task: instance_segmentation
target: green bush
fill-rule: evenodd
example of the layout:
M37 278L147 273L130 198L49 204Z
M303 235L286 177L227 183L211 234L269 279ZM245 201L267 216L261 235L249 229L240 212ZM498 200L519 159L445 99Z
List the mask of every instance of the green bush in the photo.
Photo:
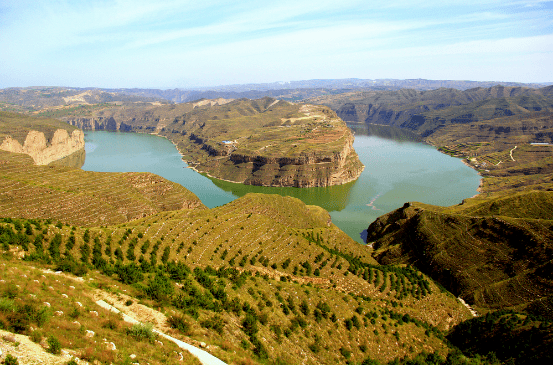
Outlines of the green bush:
M81 313L79 309L80 308L74 307L68 314L71 319L77 319L81 314Z
M349 359L351 356L351 351L343 347L341 347L339 351L340 351L341 355L346 359Z
M17 296L19 292L19 290L17 286L15 284L11 283L7 286L7 288L4 292L4 296L10 299L15 299Z
M225 324L224 320L219 316L216 315L206 320L200 322L200 325L203 327L215 330L218 334L222 334Z
M49 346L48 351L53 354L60 354L61 352L61 344L57 338L55 336L51 335L50 335L47 340L47 342Z
M120 265L116 266L116 272L119 277L120 281L126 284L131 284L136 283L143 280L144 276L142 272L140 267L139 267L134 263L127 265Z
M182 316L175 315L167 318L167 321L170 327L178 330L187 335L191 335L191 326L189 322Z
M30 340L36 343L40 343L42 339L43 335L41 334L43 333L38 330L34 330L31 334L30 336Z
M0 297L0 312L11 312L16 311L17 308L15 302L10 298Z
M138 341L146 340L148 341L152 341L155 339L155 335L153 331L153 327L152 324L146 323L139 323L135 324L126 330L126 333Z
M102 323L102 327L105 328L109 329L114 330L118 328L118 324L115 320L111 319L108 319Z
M159 301L169 300L174 291L174 287L173 283L170 278L165 276L162 272L157 272L153 280L151 280L145 290L147 295L152 299Z
M1 363L4 365L19 365L19 363L17 357L10 355L12 354L7 354L3 362Z

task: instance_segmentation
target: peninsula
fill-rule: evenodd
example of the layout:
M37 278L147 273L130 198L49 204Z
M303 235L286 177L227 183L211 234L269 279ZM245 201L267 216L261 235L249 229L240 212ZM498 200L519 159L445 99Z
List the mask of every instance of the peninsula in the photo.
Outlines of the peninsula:
M237 100L220 99L214 100L204 100L176 105L149 105L132 108L113 106L94 111L88 117L68 116L63 119L70 124L85 130L112 130L149 133L165 136L175 144L189 165L196 170L215 178L244 184L264 186L321 187L348 183L358 178L364 168L352 146L354 137L343 121L329 107L294 103L267 97L256 100L241 99Z

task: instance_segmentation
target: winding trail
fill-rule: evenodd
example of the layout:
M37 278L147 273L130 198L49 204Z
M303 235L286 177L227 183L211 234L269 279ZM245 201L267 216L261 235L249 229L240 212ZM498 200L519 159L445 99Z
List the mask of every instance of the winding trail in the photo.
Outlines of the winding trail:
M214 356L207 352L170 336L155 329L153 329L153 333L154 332L167 339L177 344L181 348L185 349L198 358L203 365L227 365L223 361ZM139 321L127 315L111 305L102 300L97 300L96 304L106 309L115 313L121 313L124 321L134 324L140 323Z
M517 148L517 144L513 149L510 150L510 156L513 162L514 161L516 160L513 158L513 151Z

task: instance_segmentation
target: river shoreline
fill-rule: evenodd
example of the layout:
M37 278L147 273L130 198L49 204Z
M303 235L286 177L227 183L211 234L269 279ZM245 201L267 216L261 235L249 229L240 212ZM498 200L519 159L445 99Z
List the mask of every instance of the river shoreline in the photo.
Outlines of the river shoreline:
M250 192L273 194L296 197L309 205L319 206L329 211L333 223L359 244L365 244L361 234L368 225L384 213L400 208L406 202L415 201L442 206L456 205L475 194L481 178L474 169L470 169L445 154L438 154L436 149L427 144L404 142L399 144L397 140L356 134L354 146L365 168L358 180L348 184L300 189L296 187L265 187L225 181L207 175L185 160L183 154L168 137L146 132L135 133L136 139L131 137L134 133L125 133L129 137L118 136L105 131L90 131L90 143L98 145L97 149L86 157L85 170L98 171L131 171L147 171L161 176L181 185L191 191L209 208L221 206ZM149 149L150 143L146 140L151 135L165 137L152 142L153 149ZM427 162L425 169L419 165L422 161ZM371 201L380 211L368 205Z

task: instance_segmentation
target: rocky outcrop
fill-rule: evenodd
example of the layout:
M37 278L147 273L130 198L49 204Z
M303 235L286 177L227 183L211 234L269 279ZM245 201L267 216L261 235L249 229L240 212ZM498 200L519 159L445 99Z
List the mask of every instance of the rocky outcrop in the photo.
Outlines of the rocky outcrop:
M57 129L49 144L43 132L32 130L28 133L23 145L10 136L5 137L0 146L0 149L11 152L27 154L31 156L37 165L46 165L84 149L85 144L84 139L84 133L80 130L75 130L70 134L64 129Z
M88 118L78 118L68 119L66 122L69 124L79 128L83 130L89 130L93 131L97 130L116 131L128 132L133 130L133 127L130 125L120 121L116 121L113 117L92 117Z

